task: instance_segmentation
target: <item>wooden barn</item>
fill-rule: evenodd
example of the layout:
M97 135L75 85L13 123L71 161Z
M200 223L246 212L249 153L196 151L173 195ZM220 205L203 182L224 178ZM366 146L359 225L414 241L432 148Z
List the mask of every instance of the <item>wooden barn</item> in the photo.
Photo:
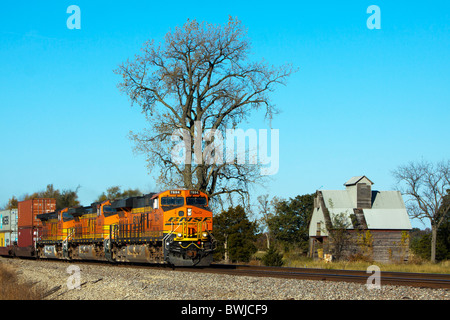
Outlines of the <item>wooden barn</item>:
M309 228L310 243L309 248L309 256L317 258L330 257L330 253L336 259L348 259L373 261L386 263L407 261L409 250L409 233L411 226L408 214L400 191L380 191L372 190L373 182L365 176L358 176L352 178L344 184L346 190L318 190L315 197L314 208Z

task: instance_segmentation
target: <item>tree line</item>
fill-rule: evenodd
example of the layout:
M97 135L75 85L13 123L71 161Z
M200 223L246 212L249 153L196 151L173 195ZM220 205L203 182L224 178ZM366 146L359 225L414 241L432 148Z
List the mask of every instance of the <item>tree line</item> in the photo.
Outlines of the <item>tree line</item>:
M242 206L232 207L216 215L214 221L214 234L219 243L215 255L215 260L224 260L230 262L248 262L257 250L266 251L261 261L267 265L283 265L282 253L295 252L299 255L307 256L309 248L309 223L312 215L314 203L314 194L306 194L287 199L281 199L274 197L271 201L267 195L258 197L259 218L251 221L248 213ZM415 255L424 260L434 261L440 261L450 259L450 215L446 214L436 233L436 243L434 260L432 258L433 249L432 232L429 228L422 230L414 227L410 233L410 249Z
M258 217L251 222L248 212L240 205L228 208L215 216L214 221L214 235L219 242L215 254L215 260L223 260L233 262L241 261L248 262L257 250L268 250L264 258L269 265L281 265L281 251L296 251L306 255L309 247L309 238L308 231L314 203L314 194L306 194L287 199L274 198L269 201L269 195L258 196L258 203L256 211Z
M77 207L81 205L78 199L78 193L80 186L74 189L66 189L60 190L54 188L53 184L48 184L45 190L38 191L31 194L25 194L17 198L14 194L8 201L7 204L2 207L6 210L18 208L18 202L32 199L41 198L51 198L56 199L56 209L59 210L68 207Z
M309 248L309 224L313 210L315 193L300 195L293 198L285 199L277 197L270 198L268 194L258 196L255 208L250 212L249 208L241 205L231 206L214 215L213 224L213 234L217 241L217 249L214 255L216 261L239 262L248 262L258 250L266 252L262 259L265 265L282 265L282 254L293 250L298 254L306 256ZM57 211L66 207L79 207L78 192L80 188L58 190L50 183L44 190L21 196L20 201L38 198L55 198ZM414 254L425 260L432 260L432 233L431 229L422 230L415 228L410 232L410 248ZM447 212L438 228L436 235L435 261L450 259L450 216ZM119 199L142 195L141 190L130 188L122 191L120 186L113 186L108 188L97 197L93 202ZM3 209L10 209L17 208L19 199L13 195ZM441 209L437 211L442 213L450 199L450 195L447 191L442 200ZM415 213L410 213L413 218Z
M60 190L55 188L52 184L48 184L45 190L38 191L30 194L25 194L19 197L13 195L3 207L4 210L6 210L18 208L18 202L32 199L43 198L52 198L56 200L56 210L60 210L66 208L73 208L81 206L78 196L78 192L81 186L78 186L74 189L64 189ZM106 189L106 191L101 193L93 202L102 202L106 200L115 200L136 196L140 196L143 194L138 188L134 189L130 188L122 191L120 186L113 186Z

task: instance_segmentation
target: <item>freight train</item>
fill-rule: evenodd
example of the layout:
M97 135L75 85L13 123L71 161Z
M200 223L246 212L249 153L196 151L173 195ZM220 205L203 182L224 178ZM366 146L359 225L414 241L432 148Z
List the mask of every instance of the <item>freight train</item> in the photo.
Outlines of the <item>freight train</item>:
M216 242L212 233L212 211L209 206L209 200L206 194L197 190L186 190L176 189L113 201L109 200L93 203L89 206L55 210L56 201L52 199L36 199L19 202L18 211L2 211L5 217L9 214L7 222L14 220L14 214L18 214L16 228L10 223L9 231L4 230L5 222L0 229L0 233L5 241L0 241L0 256L27 256L41 259L88 260L102 260L115 263L124 262L155 263L177 266L207 266L211 264ZM9 232L9 241L5 238Z

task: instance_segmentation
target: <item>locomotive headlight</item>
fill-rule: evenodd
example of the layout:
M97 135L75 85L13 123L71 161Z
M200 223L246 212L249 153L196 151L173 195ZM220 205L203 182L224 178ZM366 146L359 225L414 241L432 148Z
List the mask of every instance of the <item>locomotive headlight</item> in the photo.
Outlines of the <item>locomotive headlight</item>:
M190 216L192 215L192 208L187 208L187 215Z

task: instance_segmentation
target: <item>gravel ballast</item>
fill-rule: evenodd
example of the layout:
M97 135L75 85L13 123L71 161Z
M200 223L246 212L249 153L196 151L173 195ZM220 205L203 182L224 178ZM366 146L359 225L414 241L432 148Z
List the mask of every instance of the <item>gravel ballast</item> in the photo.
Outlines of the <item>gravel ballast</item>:
M380 289L367 289L366 285L353 283L286 279L260 277L238 276L181 271L168 268L136 268L132 266L116 266L105 264L90 264L69 262L0 258L0 263L17 271L20 281L32 283L42 288L46 300L185 300L328 300L400 300L404 299L423 300L450 300L450 291L446 289L435 289L400 286L382 285ZM71 288L80 285L75 289Z

